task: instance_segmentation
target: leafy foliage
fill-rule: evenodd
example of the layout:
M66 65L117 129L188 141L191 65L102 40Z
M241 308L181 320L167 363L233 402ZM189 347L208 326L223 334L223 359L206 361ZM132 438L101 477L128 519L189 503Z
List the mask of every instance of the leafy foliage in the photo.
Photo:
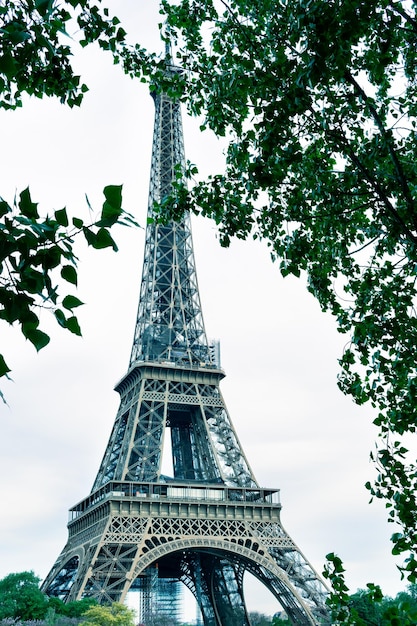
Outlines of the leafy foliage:
M40 579L32 572L24 572L20 573L11 573L0 581L0 619L9 618L18 618L22 620L35 619L33 620L44 618L48 604L48 599L39 589L39 585Z
M104 189L105 200L100 218L91 224L86 224L79 218L72 218L71 223L65 208L55 211L53 216L40 217L36 204L32 201L29 189L24 190L12 206L0 198L0 262L1 266L0 281L0 319L10 324L19 323L24 336L39 350L49 343L49 336L39 328L39 309L50 308L60 326L77 335L81 335L81 330L73 310L83 304L76 296L69 294L61 296L58 280L62 279L71 286L77 286L77 258L74 251L74 239L79 233L84 236L88 244L97 249L110 247L117 251L117 246L110 232L110 228L116 223L123 224L130 224L135 222L122 208L121 186L109 186ZM0 376L7 374L10 370L2 356L0 362Z
M399 524L401 531L392 535L394 553L405 555L404 573L410 581L416 580L417 508L417 468L404 443L404 435L415 433L417 421L417 368L416 364L417 320L415 315L417 251L417 172L415 165L417 146L417 21L414 4L403 1L319 0L261 0L255 3L244 0L161 0L169 34L177 45L176 60L186 71L164 78L160 66L148 57L142 61L134 50L129 63L124 52L125 70L138 75L149 72L152 81L186 101L191 114L203 116L203 126L229 139L225 170L194 186L189 193L180 180L172 196L159 207L161 218L179 217L186 208L214 219L218 226L222 244L227 246L232 236L265 238L283 275L307 276L308 289L317 298L323 310L332 312L341 333L346 335L346 346L340 361L339 387L359 404L371 402L380 439L373 457L379 474L374 482L366 484L372 496L386 500L390 521ZM197 171L190 165L189 176Z
M134 612L123 604L115 602L108 606L92 606L84 614L85 621L82 622L82 626L134 626Z
M69 26L75 27L71 20L76 20L77 28L81 29L81 44L86 45L95 41L104 49L115 50L117 42L123 41L126 32L119 26L118 17L109 17L107 9L100 10L101 0L94 2L86 0L70 0L58 3L53 0L8 0L0 9L0 107L11 109L22 106L22 92L38 97L55 96L70 106L79 106L88 87L80 81L80 77L74 74L71 64L72 51L67 30Z
M367 589L358 591L352 595L348 595L348 588L344 579L344 568L341 559L332 553L326 556L328 561L324 575L331 582L332 590L328 599L328 604L332 611L332 618L336 624L348 624L356 626L413 626L417 620L417 593L416 585L410 585L409 592L400 592L395 599L384 597L380 587L371 583L367 584Z
M132 218L122 210L121 187L107 186L104 190L105 199L100 219L89 224L76 217L70 219L65 208L55 211L53 216L41 217L28 189L23 190L11 206L5 199L0 198L0 318L10 324L18 323L25 337L39 350L49 343L49 336L39 328L38 308L51 308L59 325L77 335L82 334L74 310L83 303L73 294L59 295L58 278L73 286L77 286L77 259L73 247L75 235L82 233L89 244L97 249L111 247L118 250L110 230L115 223L134 224ZM97 42L100 47L113 53L118 61L117 47L123 44L126 32L120 27L118 17L110 17L108 9L101 9L101 1L73 0L58 3L53 0L10 0L0 6L0 108L11 110L21 106L24 93L35 97L55 96L71 107L80 105L87 88L74 73L71 63L72 53L68 29L77 29L79 42L83 46ZM10 370L3 355L0 355L0 377L6 375Z
M96 601L88 598L77 601L66 603L57 598L49 598L39 590L40 578L32 572L12 573L0 580L0 626L17 626L18 622L24 622L27 626L31 626L29 622L35 620L38 625L42 619L51 626L77 626L81 618L92 606L96 605Z
M153 613L150 619L153 626L191 626L191 624L187 624L181 623L179 621L175 616L163 614Z
M62 615L71 618L79 618L92 606L97 604L96 600L89 598L84 598L78 601L73 601L65 603L60 599L56 597L49 597L49 601L48 606L49 610L53 610L56 615Z

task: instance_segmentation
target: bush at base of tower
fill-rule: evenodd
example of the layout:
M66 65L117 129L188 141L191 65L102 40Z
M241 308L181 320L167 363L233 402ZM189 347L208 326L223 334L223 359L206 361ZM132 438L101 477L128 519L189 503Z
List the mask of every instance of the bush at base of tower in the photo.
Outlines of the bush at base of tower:
M38 621L44 620L51 625L57 622L58 616L75 619L80 617L97 602L93 599L84 599L77 602L70 602L66 604L57 598L49 598L39 590L40 578L31 571L12 573L0 580L0 626L10 626L19 622ZM74 623L70 622L60 623L61 626L75 626L81 619L77 619Z
M85 613L80 626L134 626L135 622L134 617L134 611L130 609L122 603L115 602L110 605L102 606L91 606Z

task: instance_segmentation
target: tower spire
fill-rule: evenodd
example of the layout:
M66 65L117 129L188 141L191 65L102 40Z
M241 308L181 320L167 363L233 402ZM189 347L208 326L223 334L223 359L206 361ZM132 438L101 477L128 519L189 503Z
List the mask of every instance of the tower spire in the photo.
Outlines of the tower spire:
M155 104L155 116L148 209L148 221L146 234L143 271L136 325L130 363L155 360L194 365L211 363L210 353L202 315L195 265L189 215L185 214L181 221L162 224L155 221L154 206L164 200L172 191L173 182L184 178L185 164L182 124L179 102L171 99L166 93L158 91L152 93ZM171 64L166 66L168 75L180 70ZM170 43L167 39L166 60L170 59Z
M185 213L180 221L161 224L155 220L154 206L170 194L174 181L184 173L183 135L179 103L162 91L153 93L155 114L147 225L138 312L128 371L115 388L120 395L120 404L106 450L90 494L70 510L69 539L42 586L43 591L67 601L91 596L101 603L124 601L128 590L139 589L142 595L143 623L152 626L156 612L171 610L174 604L166 600L167 596L176 598L176 590L182 582L192 591L199 606L205 626L250 626L243 585L245 572L251 573L269 589L295 625L304 626L330 623L325 605L326 591L324 584L281 525L278 489L260 488L249 465L232 424L219 385L225 373L212 358L203 322L194 259L189 215ZM162 472L163 452L170 437L171 468ZM169 62L167 72L179 71Z
M164 33L163 38L165 41L165 61L171 63L173 57L172 56L172 42L171 37L170 28L167 22L165 22L164 27Z

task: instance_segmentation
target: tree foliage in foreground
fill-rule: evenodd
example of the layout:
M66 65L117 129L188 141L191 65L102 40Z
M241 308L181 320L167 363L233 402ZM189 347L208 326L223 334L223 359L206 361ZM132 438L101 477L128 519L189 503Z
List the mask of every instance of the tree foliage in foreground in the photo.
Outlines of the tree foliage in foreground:
M404 439L417 431L417 319L415 314L417 251L417 20L414 3L388 0L288 0L260 0L256 2L245 0L161 0L171 38L176 44L175 62L186 71L165 81L164 88L186 101L191 114L203 116L203 125L228 138L226 169L195 185L189 193L179 181L175 194L160 207L162 217L179 217L185 209L213 218L218 225L223 246L234 236L266 239L283 275L307 276L308 290L317 298L323 311L331 311L346 342L340 362L339 387L359 404L370 403L380 437L373 458L378 471L374 484L366 484L372 497L385 499L390 519L401 527L392 535L393 553L405 556L404 573L411 582L416 580L417 510L417 468ZM139 52L126 57L125 70L135 75L148 72ZM155 65L152 80L161 80L160 66Z
M0 319L11 325L18 323L24 336L39 350L49 343L49 336L39 328L39 310L47 308L51 309L58 324L77 335L81 335L81 330L74 312L82 303L74 294L61 295L59 281L64 280L75 288L77 284L77 259L74 249L74 239L79 234L84 236L88 244L97 249L111 247L117 251L117 246L110 232L110 228L116 223L126 224L133 223L131 217L122 210L121 186L109 186L104 189L105 198L100 218L92 223L86 225L82 219L75 217L70 219L65 208L54 212L53 216L40 217L36 204L32 200L29 189L23 190L13 207L0 198L0 262L1 266L0 279ZM0 354L0 376L7 374L10 370L3 356Z
M18 323L25 337L39 350L49 342L49 336L39 328L39 311L42 307L51 309L59 325L80 336L81 332L74 310L83 303L73 294L61 295L60 279L73 286L77 286L77 258L74 251L74 238L81 233L90 245L97 249L108 247L118 250L109 229L116 223L129 224L134 222L122 208L121 187L107 186L104 190L105 200L100 218L87 223L79 217L69 218L66 209L55 210L52 216L41 216L28 188L21 192L12 205L0 196L0 319L10 324ZM80 105L87 88L73 70L71 63L72 50L68 28L77 29L79 42L83 46L97 42L104 49L116 54L116 46L124 40L125 33L116 17L109 17L108 9L101 9L101 1L73 0L58 3L53 0L9 0L0 6L0 108L12 110L23 105L23 94L39 97L55 96L71 107ZM0 378L10 371L4 356L0 354Z
M96 604L96 600L88 599L66 603L55 597L48 598L39 588L40 578L30 571L7 574L0 582L0 626L12 626L14 619L22 622L46 620L51 626L59 622L63 626L72 626L71 619L81 618L89 608ZM6 624L7 619L13 621Z
M121 27L117 17L110 17L108 9L102 9L100 0L67 0L59 3L54 0L7 0L0 8L0 108L11 109L22 106L22 93L39 97L54 96L70 106L79 106L88 88L74 72L71 63L73 52L71 46L72 31L78 29L77 40L84 46L97 41L103 49L115 52L118 43L123 41L126 33Z

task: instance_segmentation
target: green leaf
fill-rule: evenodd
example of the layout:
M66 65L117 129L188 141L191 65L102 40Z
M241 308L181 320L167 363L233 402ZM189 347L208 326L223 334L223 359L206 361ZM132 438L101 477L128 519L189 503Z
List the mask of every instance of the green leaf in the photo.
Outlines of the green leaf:
M86 239L89 245L96 249L101 249L109 247L113 247L114 250L117 251L117 246L107 229L101 227L96 234L90 229L85 227L83 230Z
M111 226L118 221L123 211L121 207L122 203L122 186L108 186L104 188L104 193L106 200L103 204L101 218L98 225L107 226Z
M61 327L66 328L67 320L62 310L58 309L57 308L54 312L54 314L56 318L58 323Z
M80 326L79 325L77 318L73 316L67 319L66 327L70 330L70 331L78 336L82 335Z
M110 203L114 207L120 210L122 205L122 185L111 185L105 187L103 191L106 201Z
M47 334L40 330L36 328L25 328L25 326L22 326L23 333L26 337L35 347L37 351L41 350L44 347L50 342L50 338Z
M7 213L11 212L11 208L8 204L7 202L0 198L0 217L2 217L6 215Z
M95 247L96 235L91 229L87 227L83 227L83 233L88 244L88 245Z
M92 207L88 197L86 193L85 196L85 198L89 209L92 213Z
M53 0L35 0L35 4L37 9L41 15L46 15L46 14L51 12L53 4Z
M82 219L75 217L72 220L73 225L77 228L79 229L83 228L83 224L84 224Z
M69 265L64 265L61 270L61 275L63 279L72 284L77 285L77 272L73 265Z
M0 29L0 33L2 33L6 39L10 41L14 44L18 44L23 42L27 40L31 37L29 33L21 28L19 28L20 25L15 24L11 23L6 27Z
M18 63L14 60L10 52L5 52L0 58L0 72L5 74L9 79L13 78L16 72L18 67Z
M69 224L67 213L65 208L63 208L63 209L55 211L55 218L58 223L62 226L67 227Z
M62 302L62 304L66 309L71 310L75 308L84 304L83 302L76 297L72 295L68 295L66 296L65 296Z
M20 210L23 215L31 219L36 219L39 217L37 209L37 204L32 202L30 193L29 188L27 188L21 192L20 196L20 200L18 205Z
M108 230L104 228L100 228L97 233L96 240L94 247L100 249L108 247L112 247L116 251L118 250L117 246L115 242L111 236Z
M0 354L0 377L5 375L12 370L8 367L4 359L3 355Z

